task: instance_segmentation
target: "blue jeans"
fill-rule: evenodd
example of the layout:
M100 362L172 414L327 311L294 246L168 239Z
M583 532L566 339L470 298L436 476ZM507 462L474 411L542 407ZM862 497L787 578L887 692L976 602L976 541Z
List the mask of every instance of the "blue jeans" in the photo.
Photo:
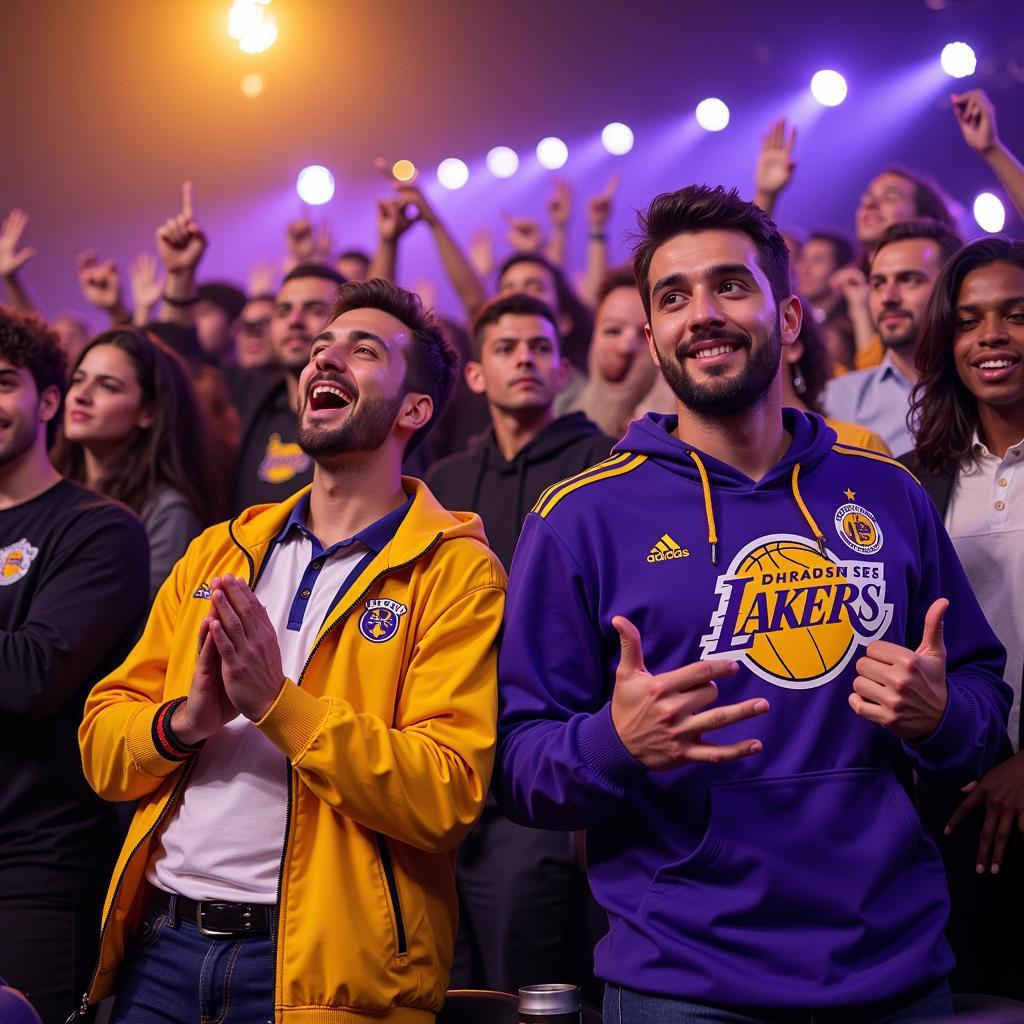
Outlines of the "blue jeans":
M888 1000L883 1003L839 1008L805 1009L768 1009L752 1015L747 1012L750 1008L718 1007L647 994L612 985L606 986L603 1011L603 1024L916 1024L934 1021L953 1016L952 1000L948 984L944 981L933 988L899 999Z
M204 936L194 922L178 920L172 924L165 913L147 912L129 949L129 958L122 969L110 1024L274 1024L274 980L273 939L271 935L217 938Z

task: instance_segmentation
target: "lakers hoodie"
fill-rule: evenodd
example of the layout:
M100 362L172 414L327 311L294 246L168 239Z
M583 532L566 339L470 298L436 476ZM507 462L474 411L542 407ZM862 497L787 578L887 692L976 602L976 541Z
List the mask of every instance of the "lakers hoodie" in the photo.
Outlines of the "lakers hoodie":
M651 415L634 423L606 462L546 490L528 517L513 561L499 670L501 702L496 793L511 819L536 827L588 830L588 864L594 894L609 913L610 929L596 950L596 973L606 981L646 992L710 1003L783 1008L842 1006L888 999L937 983L954 963L943 935L949 905L941 859L923 830L903 785L912 770L961 785L980 777L1003 750L1010 694L1001 677L1005 654L981 612L932 503L910 472L888 458L843 445L820 418L785 409L784 424L793 441L782 460L758 482L675 437L676 418ZM709 733L711 743L761 738L764 752L738 761L650 772L630 755L615 731L609 709L620 647L614 616L625 615L639 629L647 669L656 675L702 659L725 658L739 662L739 672L718 681L720 705L765 696L768 714ZM854 714L848 703L859 657L875 638L916 649L928 607L946 596L948 708L933 735L912 743Z

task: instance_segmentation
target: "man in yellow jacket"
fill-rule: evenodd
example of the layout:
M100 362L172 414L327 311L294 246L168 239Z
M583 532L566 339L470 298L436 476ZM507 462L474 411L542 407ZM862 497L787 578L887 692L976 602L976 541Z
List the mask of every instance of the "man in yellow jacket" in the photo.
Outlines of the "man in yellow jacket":
M430 1022L443 1002L455 930L454 848L476 819L488 788L495 737L495 654L506 580L475 515L444 511L420 481L399 476L402 457L444 409L455 380L455 355L416 297L380 280L343 286L300 381L299 442L315 462L314 484L282 504L250 508L234 521L209 529L195 541L160 591L142 640L122 666L93 689L79 735L86 777L107 799L140 801L107 896L99 963L81 1008L116 991L113 1022L218 1022Z

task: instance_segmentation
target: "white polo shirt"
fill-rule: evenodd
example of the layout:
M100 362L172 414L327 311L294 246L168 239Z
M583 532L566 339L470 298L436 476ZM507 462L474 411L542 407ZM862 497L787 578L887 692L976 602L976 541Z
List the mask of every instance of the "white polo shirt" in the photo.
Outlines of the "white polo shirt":
M287 813L287 762L283 753L241 714L208 739L199 752L189 783L162 834L160 844L147 869L147 878L157 888L193 899L276 904ZM411 499L356 535L325 549L304 525L308 517L308 495L298 503L264 561L254 591L276 626L284 673L292 686L298 680L324 622L369 562L391 539L407 512Z
M1007 650L1007 663L1004 678L1015 694L1007 730L1015 750L1019 749L1022 672L1024 668L1024 464L1024 439L1011 447L1001 459L990 452L975 432L971 459L958 470L945 518L945 524L977 598L993 630Z

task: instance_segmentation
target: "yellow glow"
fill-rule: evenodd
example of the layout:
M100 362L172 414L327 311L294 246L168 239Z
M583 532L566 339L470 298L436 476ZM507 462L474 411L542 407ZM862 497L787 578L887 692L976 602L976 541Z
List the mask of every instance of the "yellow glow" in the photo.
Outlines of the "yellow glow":
M235 0L228 12L228 31L230 36L238 41L240 49L247 53L259 53L269 48L277 39L277 27L273 17L267 9L272 0Z
M263 77L257 73L248 73L242 77L240 85L241 91L243 95L249 98L255 98L261 94L265 85Z
M403 159L396 162L392 168L392 174L395 179L405 182L411 181L417 176L417 170L415 166L411 161Z

